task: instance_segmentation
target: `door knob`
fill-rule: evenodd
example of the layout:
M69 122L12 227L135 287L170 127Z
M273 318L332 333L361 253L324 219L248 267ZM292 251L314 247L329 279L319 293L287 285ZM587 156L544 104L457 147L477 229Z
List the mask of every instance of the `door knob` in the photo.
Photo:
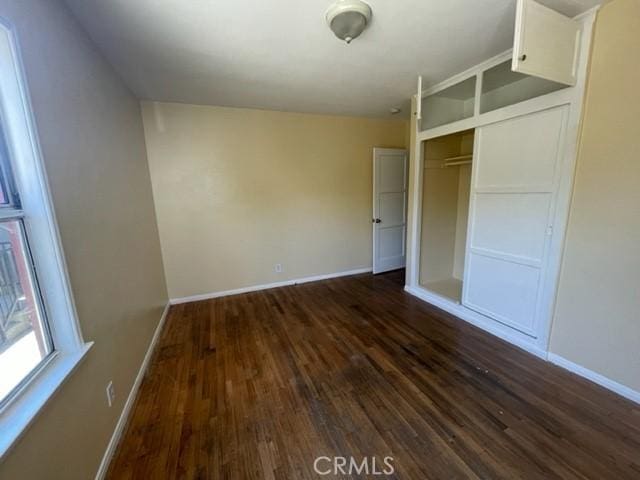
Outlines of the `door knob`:
M377 218L376 218L372 220L374 221L373 222L377 224L381 223L381 219Z

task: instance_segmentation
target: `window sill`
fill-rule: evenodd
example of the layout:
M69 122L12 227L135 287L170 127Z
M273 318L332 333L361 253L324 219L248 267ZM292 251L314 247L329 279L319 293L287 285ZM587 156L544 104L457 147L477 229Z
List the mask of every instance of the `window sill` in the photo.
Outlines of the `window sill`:
M93 345L93 341L85 344L77 351L72 353L56 353L15 399L0 412L0 455L0 462L16 442L26 430L49 400L81 362Z

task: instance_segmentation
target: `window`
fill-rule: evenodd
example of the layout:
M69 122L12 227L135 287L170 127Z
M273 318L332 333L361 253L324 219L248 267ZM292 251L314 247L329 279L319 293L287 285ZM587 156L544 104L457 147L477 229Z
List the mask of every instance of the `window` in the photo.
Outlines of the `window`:
M0 459L33 419L45 403L84 356L91 345L84 343L77 321L74 306L41 156L15 38L12 30L0 21L0 432Z
M21 219L8 219L0 222L0 372L3 372L0 382L0 405L8 401L24 380L28 378L49 355L52 351L53 347L40 300L40 296L30 263L30 255L27 248Z
M48 357L54 351L34 271L24 227L24 213L21 208L20 197L15 187L7 146L2 129L0 124L0 373L0 406L9 401L12 395Z

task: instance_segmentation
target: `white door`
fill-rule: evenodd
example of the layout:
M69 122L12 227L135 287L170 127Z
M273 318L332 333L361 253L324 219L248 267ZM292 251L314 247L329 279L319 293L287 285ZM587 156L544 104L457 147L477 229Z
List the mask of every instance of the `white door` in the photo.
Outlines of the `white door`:
M374 148L373 163L373 273L379 273L405 267L405 252L407 205L407 187L408 159L406 150Z
M536 338L540 323L548 314L542 304L550 240L553 232L552 221L559 182L562 147L568 107L562 106L477 128L463 292L463 304L468 307Z
M533 0L518 0L516 18L512 67L513 71L535 76L567 85L575 85L580 35L580 24L576 21L561 14Z

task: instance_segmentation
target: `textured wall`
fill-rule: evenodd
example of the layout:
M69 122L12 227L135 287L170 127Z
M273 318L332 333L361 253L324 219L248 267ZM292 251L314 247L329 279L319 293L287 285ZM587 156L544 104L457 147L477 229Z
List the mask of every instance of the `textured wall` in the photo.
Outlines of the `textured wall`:
M405 147L407 122L400 120L381 120L175 104L144 103L143 109L147 146L168 288L171 299L367 267L372 265L372 147ZM275 273L274 266L282 263L283 273Z
M597 19L573 199L550 348L552 352L640 392L640 119L640 62L632 52L640 52L640 0L614 0L603 7Z
M19 39L45 163L81 326L85 339L96 343L84 361L50 401L32 425L0 464L0 479L85 479L93 478L167 300L139 103L124 86L93 46L62 3L50 0L0 1L0 15L15 26ZM105 388L109 379L114 381L116 401L112 409L107 406Z

